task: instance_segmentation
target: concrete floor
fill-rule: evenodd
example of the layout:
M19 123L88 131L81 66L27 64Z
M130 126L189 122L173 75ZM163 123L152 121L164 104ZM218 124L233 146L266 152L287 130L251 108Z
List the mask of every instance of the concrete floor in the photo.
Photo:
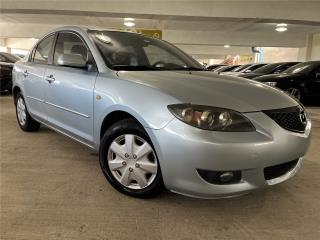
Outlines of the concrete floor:
M320 239L320 107L310 108L314 123L312 142L302 169L298 175L286 183L238 198L217 200L205 200L193 199L170 193L165 193L158 198L150 200L141 200L128 197L117 192L108 184L100 170L97 156L92 154L91 151L67 138L45 128L35 133L26 133L21 131L16 122L12 100L10 96L1 96L0 101L0 132L1 136L0 169L0 191L1 197L0 240L31 239L105 240L110 239L181 239L185 240L204 239L241 239L245 240L294 239Z

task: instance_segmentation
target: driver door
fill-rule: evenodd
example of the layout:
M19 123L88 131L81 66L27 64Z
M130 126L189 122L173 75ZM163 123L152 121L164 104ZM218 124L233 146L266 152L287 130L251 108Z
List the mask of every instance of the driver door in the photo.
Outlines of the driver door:
M75 138L85 144L91 146L93 142L93 101L94 97L93 93L97 72L96 67L89 69L85 66L80 68L77 62L74 63L70 62L66 65L59 60L63 56L68 56L69 60L73 59L73 55L77 55L75 59L79 58L79 54L83 58L84 62L88 62L91 54L87 46L80 36L72 32L59 32L56 41L53 57L53 64L47 67L45 77L48 88L46 96L46 103L48 122L57 129L62 131L68 135Z

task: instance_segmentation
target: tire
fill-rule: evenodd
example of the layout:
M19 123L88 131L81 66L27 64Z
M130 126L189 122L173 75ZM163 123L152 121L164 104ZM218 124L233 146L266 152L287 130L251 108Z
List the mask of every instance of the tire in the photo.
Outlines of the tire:
M299 102L304 103L305 99L305 95L303 90L299 87L295 86L291 86L286 89L285 88L285 92L286 92L299 101Z
M20 127L23 131L30 132L37 131L40 127L40 123L34 120L30 115L28 111L26 106L25 101L21 93L17 93L15 100L16 112L16 114L17 120Z
M111 185L117 190L122 193L133 197L142 198L151 198L156 196L162 192L164 188L160 166L154 148L150 139L145 130L133 119L129 118L120 121L112 125L104 134L100 145L99 156L100 165L104 175ZM133 146L132 148L127 145ZM127 148L133 149L132 151ZM145 151L140 150L145 149Z

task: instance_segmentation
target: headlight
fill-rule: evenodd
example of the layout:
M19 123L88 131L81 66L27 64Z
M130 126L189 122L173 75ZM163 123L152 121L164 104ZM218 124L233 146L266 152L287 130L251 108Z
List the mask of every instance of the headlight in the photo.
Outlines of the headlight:
M240 132L244 132L255 131L255 128L249 120L244 116L240 113L229 109L214 107L197 105L185 104L176 104L174 105L169 105L168 108L172 114L180 120L190 125L201 129L215 131Z
M277 85L277 82L264 82L264 84L274 87Z

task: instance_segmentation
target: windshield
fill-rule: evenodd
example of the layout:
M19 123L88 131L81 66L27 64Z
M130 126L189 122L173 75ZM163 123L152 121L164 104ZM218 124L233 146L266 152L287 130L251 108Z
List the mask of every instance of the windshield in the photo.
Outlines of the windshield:
M238 72L245 69L253 64L244 64L246 65L242 65L232 70L231 72Z
M205 70L202 65L185 53L167 42L133 33L112 31L96 31L90 30L89 32L102 55L103 58L108 67L114 70L140 71L147 70Z
M3 52L1 54L0 52L1 61L14 63L21 59L21 58L15 55Z
M301 63L293 66L284 71L283 73L289 74L302 73L309 73L313 68L314 66L315 65L309 62L304 62L306 63Z
M274 63L276 64L269 64L259 68L253 71L253 73L269 73L271 72L281 64L277 63Z

